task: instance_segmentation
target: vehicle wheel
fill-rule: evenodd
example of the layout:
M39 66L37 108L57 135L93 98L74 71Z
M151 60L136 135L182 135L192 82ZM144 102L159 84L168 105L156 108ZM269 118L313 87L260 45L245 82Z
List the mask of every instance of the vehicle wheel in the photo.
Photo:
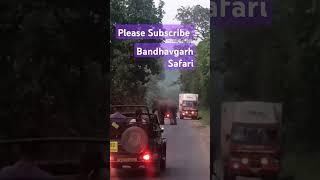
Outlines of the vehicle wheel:
M160 162L160 169L161 171L165 171L166 169L166 142L163 146L162 152L163 150ZM164 156L164 160L163 158Z
M174 121L174 125L177 125L177 119L175 117Z
M156 164L152 169L153 170L148 171L151 172L151 176L155 177L159 177L161 173L161 163L160 162Z
M184 118L181 114L180 117L181 120Z
M161 171L165 171L166 169L166 160L165 159L161 159L160 162L160 169Z

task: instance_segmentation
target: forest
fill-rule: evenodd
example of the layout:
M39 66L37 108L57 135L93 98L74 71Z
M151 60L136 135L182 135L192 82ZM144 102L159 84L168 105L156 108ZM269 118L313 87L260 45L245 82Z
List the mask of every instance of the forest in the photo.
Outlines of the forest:
M2 85L0 87L0 116L1 120L0 133L1 138L25 137L28 132L36 129L41 136L95 135L95 130L105 126L105 118L109 103L115 104L148 103L157 96L160 90L154 84L163 78L163 69L161 61L146 59L134 61L132 44L137 41L119 41L114 38L114 25L118 23L161 23L163 16L163 1L157 8L152 0L110 0L110 19L105 19L107 11L104 1L91 1L83 2L72 0L53 2L36 0L28 1L7 0L0 2L0 77ZM273 5L273 21L271 26L231 28L224 29L223 46L217 58L222 62L219 66L224 82L224 100L258 100L283 102L284 112L285 142L287 154L285 173L295 173L298 179L317 179L316 170L320 147L317 132L319 128L318 106L320 101L320 23L320 3L315 0L274 0ZM178 82L182 90L200 94L201 107L209 109L212 89L210 85L210 75L214 69L210 69L210 46L216 46L210 43L209 9L198 6L178 8L177 19L182 23L194 23L198 32L197 57L197 70L182 72ZM111 47L110 56L106 54L106 44ZM162 42L145 40L140 42ZM106 39L106 34L110 36L110 41Z

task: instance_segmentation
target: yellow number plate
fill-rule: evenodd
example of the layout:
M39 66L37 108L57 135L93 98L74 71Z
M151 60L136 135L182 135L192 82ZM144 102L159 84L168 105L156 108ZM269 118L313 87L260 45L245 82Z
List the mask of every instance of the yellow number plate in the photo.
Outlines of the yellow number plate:
M114 153L117 152L118 152L118 142L116 141L111 141L110 144L110 152Z

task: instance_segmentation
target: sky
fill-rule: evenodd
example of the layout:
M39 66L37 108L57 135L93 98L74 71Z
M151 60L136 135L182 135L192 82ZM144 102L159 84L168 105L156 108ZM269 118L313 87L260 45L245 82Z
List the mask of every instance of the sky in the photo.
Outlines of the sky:
M163 0L165 4L163 9L165 12L162 22L164 24L180 24L180 22L175 19L175 17L177 13L177 9L181 7L182 6L191 6L200 5L204 7L210 8L210 0ZM178 79L180 73L176 71L166 71L165 74L165 84L169 85L170 84ZM160 1L161 0L154 0L156 6L157 8Z
M177 9L181 7L182 6L188 6L201 5L201 6L209 8L210 6L210 0L163 0L165 4L164 7L165 14L164 15L163 22L161 23L166 24L179 24L179 21L175 20L175 17L177 13ZM159 3L159 0L154 0L154 1L157 7Z

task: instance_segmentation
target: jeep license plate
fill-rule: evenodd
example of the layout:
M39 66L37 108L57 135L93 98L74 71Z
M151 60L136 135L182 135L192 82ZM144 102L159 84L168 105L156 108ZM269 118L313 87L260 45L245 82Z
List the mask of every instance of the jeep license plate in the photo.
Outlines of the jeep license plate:
M116 141L111 141L110 144L110 152L114 153L118 152L118 142Z
M117 161L120 162L137 162L137 158L118 158Z

